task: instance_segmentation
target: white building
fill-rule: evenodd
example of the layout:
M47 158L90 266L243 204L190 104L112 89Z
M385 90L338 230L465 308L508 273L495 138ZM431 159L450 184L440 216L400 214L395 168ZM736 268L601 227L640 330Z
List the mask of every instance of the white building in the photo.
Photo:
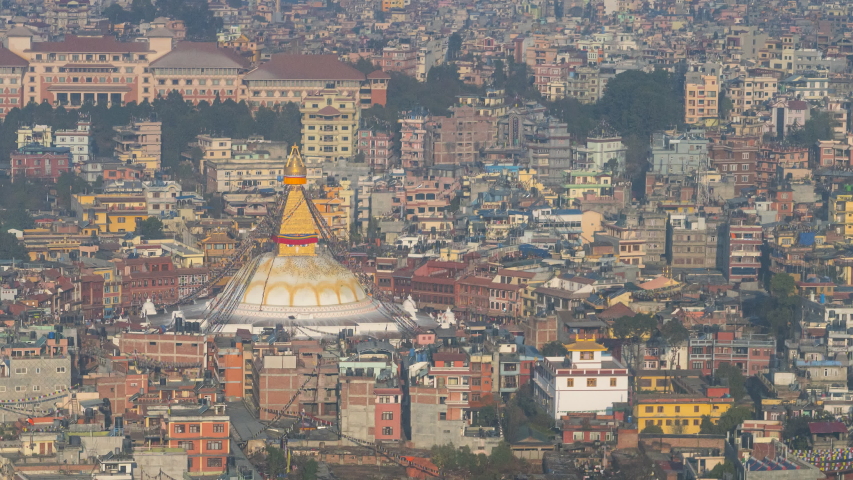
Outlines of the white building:
M93 138L91 134L91 122L86 118L81 118L77 123L76 129L68 130L57 130L53 136L55 147L67 147L71 150L73 164L76 165L87 163L92 159L92 150Z
M571 412L596 412L605 413L612 408L614 402L628 402L629 377L627 366L613 359L604 346L592 340L582 340L566 346L568 352L566 357L546 357L534 370L534 396L539 404L556 420Z
M175 210L179 198L182 194L182 188L179 183L172 181L155 180L142 182L144 195L145 193L149 215L156 216L164 215Z

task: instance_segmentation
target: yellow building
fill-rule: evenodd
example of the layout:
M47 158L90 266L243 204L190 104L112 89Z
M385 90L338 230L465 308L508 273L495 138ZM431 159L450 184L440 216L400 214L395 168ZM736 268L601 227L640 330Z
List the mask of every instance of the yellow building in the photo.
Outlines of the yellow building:
M405 0L382 0L382 12L388 12L394 9L403 9L405 6Z
M706 118L717 118L719 112L718 107L719 95L720 89L718 77L713 75L703 75L691 72L687 74L685 85L685 123L690 124L696 124Z
M713 423L717 423L721 415L730 409L734 402L734 398L711 398L692 395L683 395L637 394L636 399L636 405L634 409L634 415L640 430L653 425L660 427L664 434L699 434L702 416L709 416Z
M141 148L133 148L133 149L117 155L117 158L124 163L136 164L144 166L144 174L148 176L152 175L160 169L160 160L159 156L148 154Z
M146 198L141 196L102 194L74 194L72 198L72 208L77 214L77 218L98 228L98 233L124 233L136 231L138 224L149 217Z
M355 97L348 96L338 90L327 89L321 91L317 94L308 96L303 99L300 109L302 116L302 138L303 150L307 163L315 163L332 162L351 157L355 154L356 136L359 123L360 111Z
M829 220L833 228L839 233L845 236L845 239L850 240L853 236L853 193L840 191L832 193L829 198Z

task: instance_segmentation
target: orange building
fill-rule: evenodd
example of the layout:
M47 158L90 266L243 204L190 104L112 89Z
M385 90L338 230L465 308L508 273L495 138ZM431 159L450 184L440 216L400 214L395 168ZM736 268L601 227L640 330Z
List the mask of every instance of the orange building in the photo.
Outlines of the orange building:
M180 409L172 409L163 419L166 445L170 448L182 448L186 450L188 455L188 470L191 475L212 475L219 474L225 471L227 467L227 459L230 453L229 435L230 431L230 417L225 414L225 405L216 405L209 408L205 405L197 409L184 410Z

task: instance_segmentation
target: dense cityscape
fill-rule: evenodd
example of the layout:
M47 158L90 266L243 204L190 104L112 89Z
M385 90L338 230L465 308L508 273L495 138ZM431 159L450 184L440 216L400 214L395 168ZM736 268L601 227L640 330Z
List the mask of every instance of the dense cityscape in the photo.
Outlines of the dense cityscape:
M368 479L581 480L808 480L853 478L853 121L853 2L806 0L369 0L40 0L0 1L0 371L0 480Z

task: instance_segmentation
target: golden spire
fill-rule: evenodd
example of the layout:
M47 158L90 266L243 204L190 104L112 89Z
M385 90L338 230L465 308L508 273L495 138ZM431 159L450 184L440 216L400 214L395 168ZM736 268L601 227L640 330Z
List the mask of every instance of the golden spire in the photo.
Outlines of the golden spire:
M316 254L315 247L319 239L319 232L314 219L307 204L309 200L305 198L304 191L300 185L289 188L285 205L282 212L282 217L278 234L273 234L272 238L274 242L278 244L278 256L312 256Z
M293 145L290 154L287 159L284 170L283 183L286 185L302 185L306 184L307 170L297 145Z
M319 239L319 230L309 208L302 185L306 183L306 168L299 151L298 147L294 145L287 159L284 171L283 182L287 187L287 198L282 212L282 216L278 233L272 235L272 240L278 244L278 256L316 256L315 247Z

